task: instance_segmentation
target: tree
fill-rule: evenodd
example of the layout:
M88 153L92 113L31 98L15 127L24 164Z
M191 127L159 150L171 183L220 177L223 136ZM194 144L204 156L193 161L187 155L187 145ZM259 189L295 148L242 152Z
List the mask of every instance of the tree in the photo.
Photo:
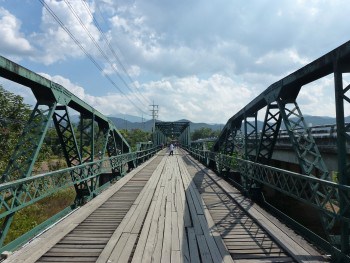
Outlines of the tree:
M149 132L144 131L140 129L136 129L128 130L122 129L124 130L120 130L121 133L125 140L128 142L134 152L136 150L136 146L137 142L147 142L151 140L151 133Z
M204 139L208 138L217 137L219 133L219 131L213 131L212 129L204 127L201 128L196 130L192 133L191 134L191 140L194 141L200 139Z
M5 170L10 157L16 145L24 126L26 122L29 118L31 111L30 106L24 103L24 99L20 96L12 93L6 90L0 85L0 146L0 154L1 158L0 161L0 174L2 174Z

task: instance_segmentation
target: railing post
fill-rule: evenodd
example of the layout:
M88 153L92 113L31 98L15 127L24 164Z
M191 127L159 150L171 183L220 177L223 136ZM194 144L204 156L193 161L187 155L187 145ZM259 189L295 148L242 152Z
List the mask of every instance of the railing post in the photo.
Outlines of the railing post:
M339 184L345 185L349 185L349 176L348 169L346 161L346 130L344 118L344 99L347 98L345 94L349 89L349 85L344 91L343 87L342 72L337 61L334 65L335 69L334 70L335 99L336 113L337 137L338 166L338 176ZM341 228L341 251L346 254L350 253L349 248L349 225L346 221L342 221ZM343 195L340 195L340 209L341 213L343 212L345 207L347 207L346 202L347 202ZM350 212L345 210L348 216Z

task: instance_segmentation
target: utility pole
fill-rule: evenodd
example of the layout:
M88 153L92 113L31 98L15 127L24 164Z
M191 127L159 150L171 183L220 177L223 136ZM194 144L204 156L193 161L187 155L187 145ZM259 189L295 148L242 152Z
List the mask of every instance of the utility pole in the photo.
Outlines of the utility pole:
M155 105L154 102L154 100L152 105L149 105L153 108L149 111L151 111L151 115L153 120L153 123L152 132L155 132L155 123L157 116L158 118L158 114L159 108L158 110L159 105Z

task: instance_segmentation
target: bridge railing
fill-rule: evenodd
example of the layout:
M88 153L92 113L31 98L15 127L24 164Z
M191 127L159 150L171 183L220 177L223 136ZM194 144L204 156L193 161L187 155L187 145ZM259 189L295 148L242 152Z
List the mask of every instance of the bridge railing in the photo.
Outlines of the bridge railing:
M339 234L336 226L346 223L350 224L350 218L347 213L350 209L350 186L342 185L329 181L301 174L254 162L236 157L214 152L201 150L189 147L186 150L194 157L203 163L208 166L210 161L215 165L214 169L218 171L226 170L239 171L242 181L252 184L261 184L267 186L317 209L323 217L327 217L334 227L333 232L332 240L329 242L318 236L307 229L302 227L302 232L311 240L328 252L333 254L338 258L348 258L339 251ZM344 209L340 210L340 198L345 198L347 205ZM238 185L243 189L244 185Z
M32 176L1 184L0 185L0 220L4 220L7 216L25 208L59 191L83 182L91 182L95 178L101 178L101 175L109 173L116 168L127 165L134 167L150 158L160 150L159 146L140 151L133 152L102 159L55 171ZM0 248L0 252L14 249L25 242L53 222L72 210L75 206L72 206L45 223L36 227L35 229ZM109 182L102 185L98 188L100 192L109 185Z

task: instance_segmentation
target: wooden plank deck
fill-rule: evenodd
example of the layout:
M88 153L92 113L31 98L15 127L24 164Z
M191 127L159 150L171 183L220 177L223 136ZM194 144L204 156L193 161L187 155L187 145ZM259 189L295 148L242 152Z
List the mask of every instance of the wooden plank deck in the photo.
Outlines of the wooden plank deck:
M316 250L301 237L288 228L249 199L245 197L235 188L227 182L183 151L182 157L186 167L184 171L190 174L205 203L205 210L210 213L214 222L212 222L221 235L228 250L235 262L329 262L330 260Z
M238 191L188 156L184 151L176 150L174 156L165 155L164 151L159 155L136 169L89 203L23 248L9 257L5 262L319 262L325 259L304 241L292 240L288 236L289 232L276 224L250 202L242 197ZM261 224L266 224L270 229L266 230ZM236 198L241 205L233 201L232 197ZM277 235L282 241L273 240ZM217 180L219 185L215 184L212 179ZM244 213L243 208L249 211Z

